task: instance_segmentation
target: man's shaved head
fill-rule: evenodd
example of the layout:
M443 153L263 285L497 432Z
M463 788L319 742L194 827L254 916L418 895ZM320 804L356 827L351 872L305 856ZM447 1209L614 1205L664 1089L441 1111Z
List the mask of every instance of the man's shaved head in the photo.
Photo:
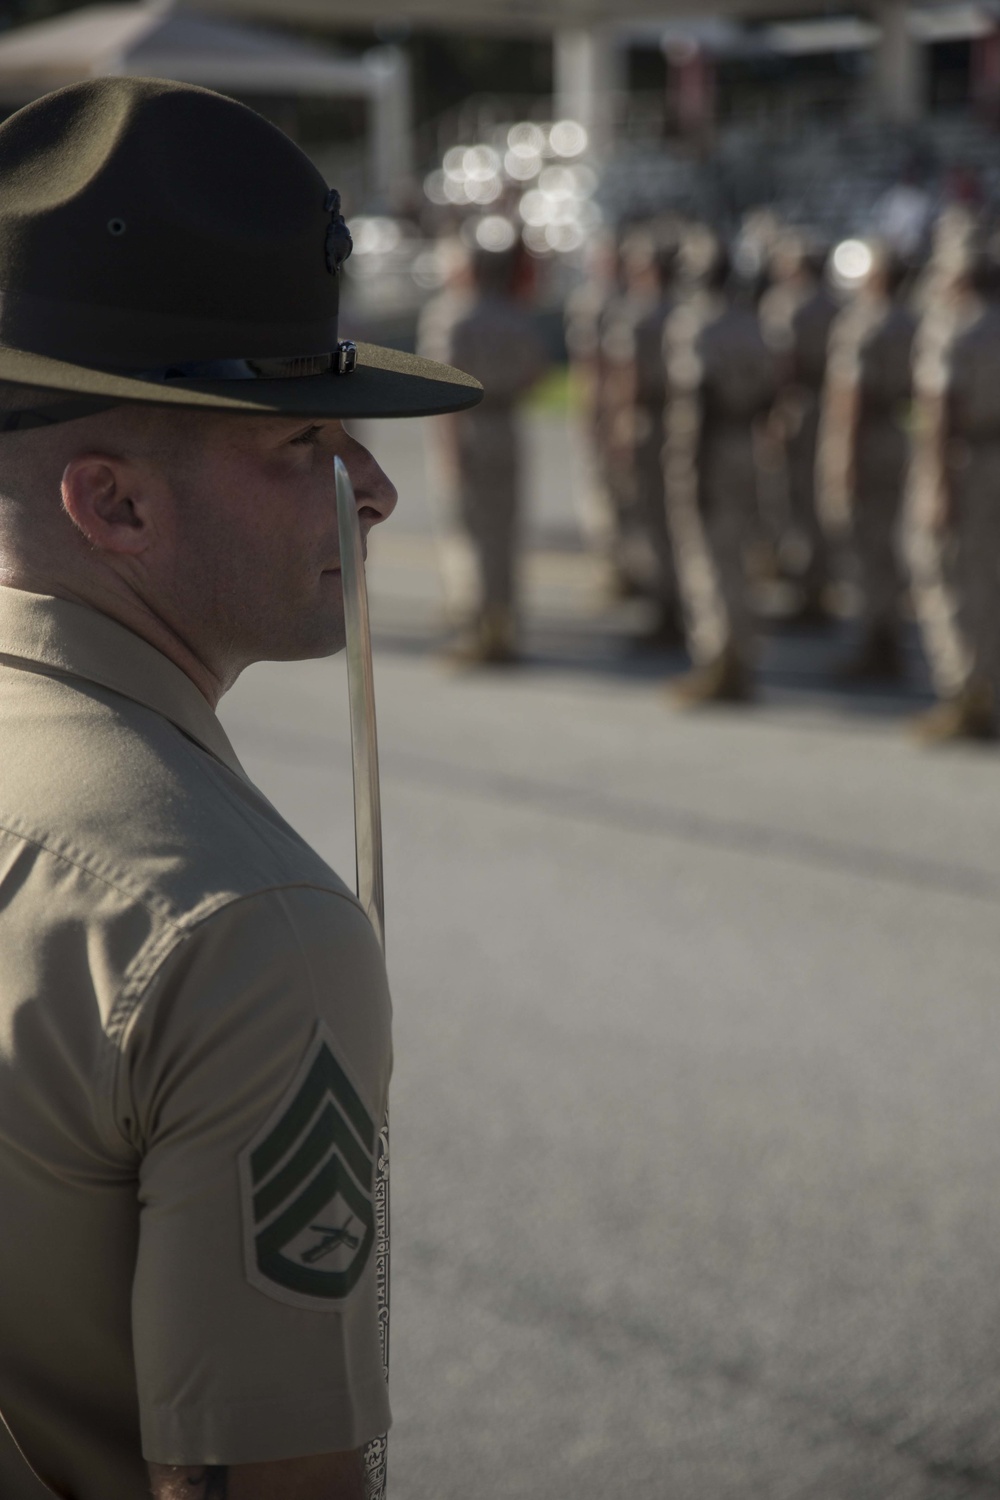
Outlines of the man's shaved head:
M81 453L103 453L129 459L146 458L180 481L195 459L198 444L219 415L135 404L123 404L75 420L0 434L0 573L20 571L41 561L53 562L53 550L67 560L90 545L64 509L61 485L66 466Z

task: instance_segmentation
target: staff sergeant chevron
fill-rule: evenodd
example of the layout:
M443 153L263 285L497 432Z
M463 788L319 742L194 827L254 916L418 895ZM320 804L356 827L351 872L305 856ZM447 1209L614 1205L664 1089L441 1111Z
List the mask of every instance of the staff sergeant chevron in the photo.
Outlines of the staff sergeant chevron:
M294 1305L332 1308L355 1287L369 1259L376 1233L372 1194L377 1133L372 1119L334 1055L329 1034L321 1029L292 1085L279 1106L239 1157L244 1216L246 1267L249 1282L267 1294Z

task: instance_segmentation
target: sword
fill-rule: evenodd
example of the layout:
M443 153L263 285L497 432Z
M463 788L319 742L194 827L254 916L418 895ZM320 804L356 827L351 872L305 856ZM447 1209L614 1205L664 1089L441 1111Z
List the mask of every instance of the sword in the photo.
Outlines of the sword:
M384 951L384 902L380 794L370 626L361 532L353 488L344 461L335 458L336 495L344 608L353 772L357 885L358 898ZM389 1347L389 1128L387 1109L380 1133L374 1187L376 1232L375 1255L377 1308L384 1378L388 1381ZM384 1433L367 1443L364 1452L366 1500L383 1500L386 1491L387 1437Z

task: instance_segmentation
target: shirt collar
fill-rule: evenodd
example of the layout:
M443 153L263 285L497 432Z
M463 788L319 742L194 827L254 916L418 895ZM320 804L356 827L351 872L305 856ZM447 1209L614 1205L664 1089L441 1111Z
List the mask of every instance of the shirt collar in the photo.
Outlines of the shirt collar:
M0 586L0 658L12 659L65 675L82 678L123 695L160 714L243 779L248 779L215 712L191 679L156 648L122 624L93 608L55 597Z

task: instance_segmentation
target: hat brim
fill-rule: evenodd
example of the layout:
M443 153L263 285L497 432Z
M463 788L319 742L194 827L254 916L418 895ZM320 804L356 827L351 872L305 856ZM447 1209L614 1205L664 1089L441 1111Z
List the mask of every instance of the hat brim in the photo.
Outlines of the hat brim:
M356 367L351 374L243 380L152 380L108 371L0 345L0 381L118 402L132 402L243 414L339 418L385 417L390 418L420 417L458 411L474 406L483 398L483 388L477 380L455 368L386 347L358 343Z

